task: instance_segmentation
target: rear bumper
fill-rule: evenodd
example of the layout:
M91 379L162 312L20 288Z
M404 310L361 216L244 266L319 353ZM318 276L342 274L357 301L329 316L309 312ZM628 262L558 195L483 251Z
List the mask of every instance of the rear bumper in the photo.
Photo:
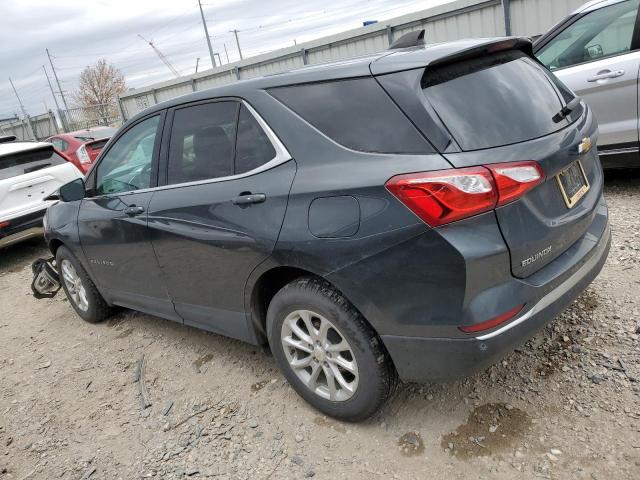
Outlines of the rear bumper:
M447 380L468 375L495 362L531 337L577 298L579 294L596 278L605 263L610 248L611 236L610 228L607 221L599 238L585 238L581 242L592 242L591 247L585 255L564 274L545 284L522 290L528 292L533 298L521 298L526 305L522 312L507 324L488 332L482 332L473 337L459 338L429 338L409 336L382 335L382 339L393 360L398 373L403 380L420 382L439 380Z
M39 211L11 219L8 227L0 229L0 249L34 237L43 236L43 231L42 224L44 215L46 210Z

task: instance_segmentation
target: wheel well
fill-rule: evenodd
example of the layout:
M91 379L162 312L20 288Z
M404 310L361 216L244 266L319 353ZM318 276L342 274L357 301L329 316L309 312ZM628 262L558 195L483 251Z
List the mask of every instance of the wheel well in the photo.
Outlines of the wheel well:
M253 288L251 299L251 317L255 330L258 343L262 345L268 345L266 330L266 320L268 307L275 294L282 288L289 283L300 277L311 277L320 279L328 283L342 295L342 292L330 282L319 275L303 269L292 267L276 267L264 273L258 280ZM377 336L378 334L377 329L362 315L363 319L370 327ZM395 368L393 361L387 350L383 342L381 342L382 347L386 353L391 364Z
M255 326L259 337L259 341L263 344L267 344L266 327L266 319L268 306L275 295L279 290L289 283L300 277L309 277L322 278L314 273L299 268L291 267L276 267L263 274L258 280L254 286L251 298L251 305L252 319Z
M63 242L57 239L52 239L48 246L52 254L55 256L57 251L59 247L63 245Z

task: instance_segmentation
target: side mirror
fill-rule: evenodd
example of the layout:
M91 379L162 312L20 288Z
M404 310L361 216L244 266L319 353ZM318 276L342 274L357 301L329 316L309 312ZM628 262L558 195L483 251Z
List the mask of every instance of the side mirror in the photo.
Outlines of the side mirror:
M85 186L83 178L78 178L60 187L58 197L64 202L69 202L81 200L85 197Z

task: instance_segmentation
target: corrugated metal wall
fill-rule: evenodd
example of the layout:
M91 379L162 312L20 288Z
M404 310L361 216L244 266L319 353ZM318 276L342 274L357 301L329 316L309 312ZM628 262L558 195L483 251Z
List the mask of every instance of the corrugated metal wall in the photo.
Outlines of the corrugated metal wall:
M42 140L59 133L57 123L53 112L49 111L50 112L29 118L37 140ZM18 140L32 140L27 121L25 120L19 120L11 123L4 123L0 125L0 135L15 135Z
M541 34L548 30L565 16L587 2L587 0L511 0L511 19L512 31L514 35L518 35L531 36Z
M124 115L129 118L150 105L181 95L236 81L298 68L307 65L319 64L381 51L388 48L390 39L395 39L413 30L425 28L427 43L440 42L472 37L488 37L505 35L505 27L502 0L458 0L450 3L393 19L269 53L179 79L129 91L120 97ZM530 36L543 33L573 10L583 4L585 0L510 0L512 34Z

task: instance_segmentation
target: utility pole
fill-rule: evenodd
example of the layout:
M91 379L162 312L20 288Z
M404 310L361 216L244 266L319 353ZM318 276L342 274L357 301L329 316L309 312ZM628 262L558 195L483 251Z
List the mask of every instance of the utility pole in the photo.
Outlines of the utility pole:
M151 40L148 40L141 35L139 33L138 35L141 39L150 45L153 50L161 60L169 69L173 73L176 78L180 77L179 73L168 60L164 54L155 46Z
M56 72L52 62L51 56L47 47L46 52L49 60L59 91L61 97L65 108L64 112L61 116L63 130L68 131L69 127L68 117L67 117L69 109L65 98Z
M226 44L227 43L223 43L224 48L227 62L228 65L230 63L227 49Z
M211 63L214 68L217 66L212 48L211 41L208 32L208 30L200 0L198 0L199 7L201 15L203 25L206 38L210 57Z
M55 106L56 104L56 108L59 112L60 108L56 98L54 90L53 90L51 82L45 67L46 66L42 65L44 72L54 100Z
M197 57L195 71L196 74L198 72L198 68L200 57Z
M47 48L46 50L49 60L59 91L61 97L65 108L65 114L69 109L61 87L60 84L59 80L51 59L51 56Z
M61 111L53 88L49 78L48 74L44 65L42 65L49 86L51 91L58 114L61 118L60 118L62 123L63 129L65 132L67 129L65 123L65 118L61 113Z
M238 30L234 29L234 30L229 31L233 33L234 33L237 47L239 53L240 59L241 60L243 60L243 56L241 50L238 38Z
M9 76L9 80L17 99L18 99L19 105L23 115L27 121L29 129L30 137L31 135L32 140L36 141L37 139L34 132L31 122L30 118L27 113L15 87L10 77Z

